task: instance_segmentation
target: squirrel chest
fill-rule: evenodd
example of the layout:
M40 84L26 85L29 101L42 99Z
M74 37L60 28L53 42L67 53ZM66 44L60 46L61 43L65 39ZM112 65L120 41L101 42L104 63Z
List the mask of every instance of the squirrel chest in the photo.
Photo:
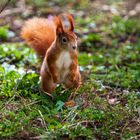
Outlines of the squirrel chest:
M59 83L64 81L65 79L65 78L69 72L69 68L72 62L70 54L68 51L62 51L59 55L57 61L56 60L56 65L58 69L58 81Z

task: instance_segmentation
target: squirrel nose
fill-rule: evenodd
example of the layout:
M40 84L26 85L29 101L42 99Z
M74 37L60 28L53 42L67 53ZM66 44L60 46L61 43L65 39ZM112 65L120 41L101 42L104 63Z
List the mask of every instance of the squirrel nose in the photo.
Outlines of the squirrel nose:
M72 46L73 49L76 49L76 46Z

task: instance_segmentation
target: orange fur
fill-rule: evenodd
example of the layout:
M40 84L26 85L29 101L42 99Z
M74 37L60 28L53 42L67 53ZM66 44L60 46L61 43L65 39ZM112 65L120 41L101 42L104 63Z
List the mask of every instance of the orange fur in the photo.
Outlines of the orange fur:
M21 36L29 45L30 46L36 51L39 55L44 57L47 50L51 45L54 40L56 35L55 36L56 32L55 34L56 27L53 21L49 21L48 19L42 18L32 18L25 22L25 24L22 29L21 32Z
M70 25L69 29L65 29L63 26L61 18L62 15L56 16L51 20L39 18L35 18L31 19L26 22L24 27L22 28L21 35L25 40L38 54L44 58L43 63L41 67L40 73L41 77L41 86L42 90L46 92L51 93L55 90L55 88L58 83L62 83L67 88L77 88L80 86L81 82L81 76L79 71L78 62L78 53L77 49L75 45L77 45L77 37L73 31L74 29L74 23L73 18L69 15L67 14L65 15L70 24Z

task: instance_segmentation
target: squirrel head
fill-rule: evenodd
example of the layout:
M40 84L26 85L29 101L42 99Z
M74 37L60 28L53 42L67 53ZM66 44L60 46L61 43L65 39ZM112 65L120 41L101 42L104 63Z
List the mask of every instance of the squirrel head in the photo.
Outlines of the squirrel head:
M62 49L66 50L75 51L77 48L77 37L75 33L74 32L74 21L71 15L67 14L60 14L59 16L55 17L56 30L56 34L57 38L56 41L58 45L56 46L58 46Z

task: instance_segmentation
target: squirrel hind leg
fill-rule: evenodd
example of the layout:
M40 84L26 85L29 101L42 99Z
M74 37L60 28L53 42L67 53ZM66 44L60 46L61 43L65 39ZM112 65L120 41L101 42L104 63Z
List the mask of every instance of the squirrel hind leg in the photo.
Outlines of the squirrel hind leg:
M51 93L55 90L56 85L53 81L52 77L50 75L50 73L49 75L46 71L46 73L41 74L41 87L42 91L43 91L49 95L50 97Z
M77 72L75 76L71 74L67 75L69 76L67 77L65 82L64 85L66 88L73 88L78 89L80 87L81 83L81 77L80 72Z

